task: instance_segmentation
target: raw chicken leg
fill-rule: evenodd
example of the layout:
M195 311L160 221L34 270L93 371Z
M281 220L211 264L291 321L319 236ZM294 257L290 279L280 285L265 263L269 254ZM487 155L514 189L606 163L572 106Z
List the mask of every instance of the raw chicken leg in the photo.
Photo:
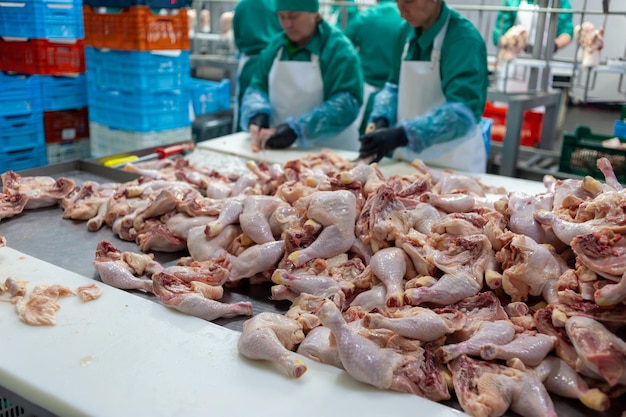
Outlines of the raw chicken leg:
M610 401L606 394L597 389L589 389L586 383L578 373L559 358L553 356L549 356L542 361L538 366L532 369L537 378L542 381L547 390L562 397L579 399L585 405L593 410L604 411L610 407Z
M618 384L626 384L626 343L599 322L590 318L581 316L573 316L568 319L565 326L568 335L578 355L577 370L584 374L605 379L612 387Z
M143 279L134 275L134 270L122 258L122 253L117 249L108 241L101 241L98 245L96 252L96 258L93 263L103 282L111 286L121 289L135 289L152 292L153 288L153 284L151 280Z
M238 342L238 351L244 356L253 360L265 360L274 363L282 373L290 377L298 378L306 372L307 368L304 362L293 350L304 338L304 333L296 321L277 313L263 312L244 322L242 333Z
M230 317L240 315L252 315L252 304L248 302L241 302L229 304L206 298L201 294L187 288L181 280L170 274L164 272L153 275L154 287L154 293L162 304L182 312L205 320L210 321L223 317Z
M495 344L500 345L504 345L510 342L515 337L515 330L513 324L507 320L499 320L494 322L485 322L480 326L479 330L466 341L455 344L447 344L438 349L437 353L440 360L445 363L449 362L461 355L479 355L483 346Z
M523 417L558 417L551 399L542 383L530 372L526 372L505 366L478 360L473 360L462 354L448 365L452 372L454 388L458 399L464 411L475 417L495 417L503 415L510 408Z
M419 340L423 342L432 342L463 327L465 322L460 312L456 315L459 317L455 320L446 318L451 314L438 314L429 309L418 307L414 307L410 309L411 315L403 317L386 317L381 314L374 313L368 314L362 319L363 326L367 328L383 328L391 330L404 337Z
M270 216L281 206L287 204L278 198L271 196L255 195L246 197L243 202L243 210L239 217L239 221L242 229L245 234L256 243L263 243L275 241L269 221Z
M480 289L475 279L468 274L461 272L457 274L446 274L437 280L432 286L407 289L404 294L406 303L414 306L419 304L428 302L440 305L446 305L453 304L466 298L477 294Z
M306 209L308 218L324 226L323 230L312 244L304 249L292 252L288 259L298 267L313 259L320 258L327 259L348 251L352 246L355 239L354 229L357 215L356 208L356 198L353 193L343 190L336 191L319 191L298 200L296 204L298 209Z
M556 337L539 333L537 334L521 333L510 342L504 345L498 345L494 343L489 343L482 346L480 350L480 356L486 360L495 360L493 359L508 360L514 358L518 358L527 366L536 366L541 362L554 347L556 341Z
M243 209L243 204L241 200L236 198L229 198L223 205L221 209L217 220L208 224L206 233L208 237L213 237L219 234L222 230L222 229L231 224L238 222L239 217Z
M322 363L331 365L341 369L343 369L343 367L337 347L331 344L330 340L331 332L329 328L324 326L320 326L311 330L306 336L303 342L298 346L297 353L301 354L312 359Z
M282 257L285 249L284 240L255 245L245 250L238 257L233 257L231 273L230 272L229 281L237 281L244 278L248 278L252 277L258 273L265 271L273 267Z
M386 286L386 304L390 307L400 307L404 305L403 295L404 293L403 279L407 269L406 256L402 249L394 247L379 250L373 255L370 262L370 266L374 275Z
M334 336L341 361L345 370L355 379L382 389L389 389L393 386L395 369L401 368L404 362L402 356L390 349L381 348L374 342L352 331L341 315L340 311L333 302L327 301L322 307L318 315L323 325L329 328Z

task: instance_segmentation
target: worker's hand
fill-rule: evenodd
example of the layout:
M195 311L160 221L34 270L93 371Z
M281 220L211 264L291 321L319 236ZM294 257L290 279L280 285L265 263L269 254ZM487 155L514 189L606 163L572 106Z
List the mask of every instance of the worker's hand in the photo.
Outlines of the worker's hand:
M401 126L396 128L384 128L365 135L360 138L361 145L358 158L363 159L373 156L375 157L370 162L379 162L383 157L399 147L406 146L408 143L408 139L404 130Z
M276 132L265 141L266 148L281 149L286 148L292 145L297 139L297 135L288 125L283 123L276 127Z
M269 116L264 113L259 113L250 118L248 128L250 134L251 144L251 150L254 152L259 152L261 148L262 140L261 134L261 130L269 128Z

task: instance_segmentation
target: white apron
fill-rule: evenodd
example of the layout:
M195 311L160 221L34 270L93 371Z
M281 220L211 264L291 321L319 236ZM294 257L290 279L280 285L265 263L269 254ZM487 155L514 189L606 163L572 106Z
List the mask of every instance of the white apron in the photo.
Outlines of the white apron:
M318 56L311 54L311 61L281 61L282 47L278 52L268 76L269 92L272 111L269 126L274 127L284 122L289 117L296 117L313 110L324 102L324 88ZM358 151L359 145L358 125L354 123L331 139L321 141L317 144L322 147Z
M398 120L412 119L425 114L434 108L445 103L446 99L441 88L440 65L440 58L441 48L447 29L448 23L447 21L435 38L430 62L426 61L408 61L404 60L408 51L408 41L403 54L399 83L398 106ZM420 159L429 165L450 168L470 172L485 172L487 160L486 150L480 123L465 136L446 143L433 145L418 154L407 147L398 148L394 153L394 158L410 161Z

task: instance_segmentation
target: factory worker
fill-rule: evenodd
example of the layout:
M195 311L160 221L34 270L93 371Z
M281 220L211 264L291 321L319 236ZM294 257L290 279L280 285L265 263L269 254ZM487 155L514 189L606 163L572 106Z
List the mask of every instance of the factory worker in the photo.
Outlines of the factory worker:
M344 33L354 44L360 57L364 80L364 102L357 120L362 121L359 128L360 134L364 133L373 104L375 95L384 85L389 75L392 59L392 52L397 33L404 21L401 17L395 0L377 0L377 4L362 11L349 23Z
M275 35L282 31L275 8L275 0L240 0L236 6L233 21L234 42L240 54L237 76L236 96L237 100L235 122L235 127L239 127L240 104L244 93L251 81L252 77L256 70L258 55L268 44Z
M338 28L343 29L359 14L359 10L357 5L341 6L343 5L332 4L330 8L329 12L325 19L329 24ZM354 3L356 0L334 0L334 2L343 2Z
M401 14L406 21L394 45L393 52L394 58L389 80L376 98L368 130L377 129L361 138L360 158L378 160L392 152L394 158L406 161L420 159L428 164L471 172L486 172L486 148L480 125L487 95L488 78L486 45L480 33L472 23L457 12L449 8L443 0L396 0Z
M517 11L499 11L496 18L493 36L494 45L500 46L503 38L507 31L515 25L523 25L528 31L528 45L525 52L532 53L532 45L535 39L535 32L537 24L538 14L535 10L538 6L539 0L502 0L502 6L519 8ZM558 17L558 23L552 52L553 53L569 44L573 35L572 13L560 13ZM570 0L561 0L559 8L564 9L571 9ZM547 30L549 23L548 19L549 15L546 15L545 29Z
M286 148L295 143L302 148L314 146L353 150L358 150L358 129L355 123L362 101L363 77L361 72L359 59L353 46L343 33L323 20L318 12L318 0L276 0L276 7L283 32L275 37L259 56L257 70L250 85L245 92L242 103L241 128L249 130L253 150L259 150L263 146L270 148Z

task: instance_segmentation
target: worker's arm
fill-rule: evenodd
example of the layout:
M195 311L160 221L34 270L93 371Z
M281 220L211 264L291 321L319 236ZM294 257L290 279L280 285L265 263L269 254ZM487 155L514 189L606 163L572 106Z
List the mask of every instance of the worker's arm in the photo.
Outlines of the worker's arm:
M560 49L568 45L572 41L574 27L573 26L573 19L572 14L568 13L560 13L558 17L557 30L555 42L557 48ZM571 5L569 0L561 0L560 8L565 9L571 9Z
M348 92L342 92L333 96L312 111L297 117L291 117L287 118L285 123L294 131L297 136L297 142L299 146L304 148L312 146L312 141L319 141L318 145L323 145L324 139L329 139L341 132L353 123L358 115L361 105L358 99Z
M368 120L368 123L375 123L380 119L386 119L388 127L395 125L397 119L398 101L398 85L393 83L387 82L381 91L376 94L372 111Z
M271 114L271 106L268 91L268 80L270 71L274 60L274 56L278 53L278 47L275 43L271 43L260 53L257 63L257 70L243 96L241 106L240 126L242 130L247 131L250 123L250 119L260 113L264 113L269 117Z

